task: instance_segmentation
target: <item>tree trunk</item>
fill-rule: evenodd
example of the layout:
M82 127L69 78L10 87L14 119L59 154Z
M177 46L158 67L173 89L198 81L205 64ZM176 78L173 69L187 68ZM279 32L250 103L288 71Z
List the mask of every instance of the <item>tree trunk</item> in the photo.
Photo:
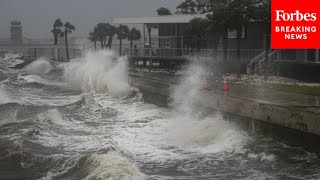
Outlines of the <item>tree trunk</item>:
M151 28L148 28L148 32L149 42L149 48L151 49L152 48L151 41Z
M213 51L213 56L214 58L218 58L218 49L220 36L216 35L213 37L213 45L212 43Z
M94 41L94 46L96 51L97 45L97 41Z
M226 29L223 34L223 60L224 62L228 60L228 32Z
M53 59L56 60L58 57L58 49L57 45L54 45L54 55Z
M65 31L65 39L66 51L67 61L70 61L69 55L68 44L67 31Z
M130 50L130 54L132 57L133 44L133 40L131 38L130 43L130 48L131 46Z
M152 49L151 40L151 27L149 27L148 30L149 44L149 48L148 53L149 51L149 56L152 56L152 51L151 47ZM149 72L151 72L152 64L153 64L152 59L152 57L149 62Z
M111 50L112 44L113 36L109 36L108 41L108 46L107 44L108 48L110 48Z
M122 39L120 37L119 42L120 40L119 49L119 54L121 57L122 51Z
M103 49L104 48L103 43L103 39L100 39L101 49Z
M107 35L106 37L105 35L104 40L103 47L106 48Z
M237 29L237 58L240 63L241 63L241 41L242 29L243 28L239 27Z
M197 52L198 50L200 53L201 47L201 37L199 37L199 39L197 41L197 46L196 44L197 48Z

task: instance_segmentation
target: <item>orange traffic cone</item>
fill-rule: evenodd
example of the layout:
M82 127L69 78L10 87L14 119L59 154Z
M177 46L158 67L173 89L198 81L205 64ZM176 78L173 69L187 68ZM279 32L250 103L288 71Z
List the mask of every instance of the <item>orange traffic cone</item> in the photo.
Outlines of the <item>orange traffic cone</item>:
M204 81L203 87L202 85L202 90L208 90L208 82L206 78Z
M224 78L224 91L228 91L228 87L227 80L228 79Z

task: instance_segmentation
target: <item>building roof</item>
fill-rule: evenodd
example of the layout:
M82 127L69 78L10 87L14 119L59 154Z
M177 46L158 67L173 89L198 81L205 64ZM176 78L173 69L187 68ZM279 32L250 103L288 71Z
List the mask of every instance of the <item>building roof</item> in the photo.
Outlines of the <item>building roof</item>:
M204 14L195 14L193 15L169 15L165 16L147 17L137 17L119 18L114 18L113 21L114 24L150 24L155 23L153 24L172 23L187 23L191 20L195 18L204 18L207 16Z

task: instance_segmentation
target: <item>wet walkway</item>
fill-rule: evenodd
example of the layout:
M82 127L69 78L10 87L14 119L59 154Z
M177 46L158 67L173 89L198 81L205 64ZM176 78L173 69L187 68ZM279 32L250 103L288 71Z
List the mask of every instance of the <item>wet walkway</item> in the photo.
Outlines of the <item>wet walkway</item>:
M313 107L320 107L320 96L316 96L287 92L276 90L269 88L264 88L256 86L252 86L230 83L228 83L229 90L225 94L232 97L243 98L248 99L263 103L269 104L273 104L285 106ZM139 76L145 78L157 80L171 84L179 84L179 79L183 76L164 72L154 72L150 73L147 71L135 71L133 70L129 72L130 75ZM223 89L223 84L222 77L216 76L214 77L209 77L208 80L209 90L217 94L224 94Z
M281 91L268 88L255 87L245 85L233 84L229 84L229 90L227 93L228 96L243 98L249 99L264 103L280 105L289 106L295 106L316 107L320 107L320 96L315 96L302 94L298 94L294 93Z

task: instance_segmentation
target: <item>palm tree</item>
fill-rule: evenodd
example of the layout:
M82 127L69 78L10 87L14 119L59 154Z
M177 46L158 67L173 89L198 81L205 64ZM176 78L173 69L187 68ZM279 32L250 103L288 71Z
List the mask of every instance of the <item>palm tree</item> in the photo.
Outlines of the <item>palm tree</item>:
M107 28L106 28L108 39L108 44L107 42L106 46L111 49L112 47L112 43L114 35L117 33L117 28L114 26L108 23L107 24Z
M103 49L104 48L106 44L107 32L107 25L108 27L107 23L99 23L95 26L94 31L95 33L96 31L98 41L100 41L101 49Z
M100 41L101 46L101 50L102 49L106 47L111 48L112 44L112 42L113 38L116 33L116 27L108 23L98 23L94 28L97 35L97 40ZM108 38L108 43L107 41Z
M53 57L55 61L57 54L57 47L56 47L58 43L59 37L61 37L63 34L61 29L63 25L63 24L60 19L56 19L54 23L52 31L51 31L54 37L54 57Z
M136 41L141 39L141 32L135 28L131 29L128 35L128 39L130 42L131 51L131 55L132 55L133 43L133 41Z
M73 33L71 32L75 30L75 26L70 23L71 22L66 22L64 25L65 28L64 33L65 40L66 50L67 61L70 61L68 46L68 34L69 34Z
M152 29L154 29L158 28L157 24L146 24L147 29L148 33L149 42L149 46L150 50L152 47L151 42L152 44L151 39L151 35Z
M120 25L117 29L117 37L119 40L119 53L120 57L122 53L122 40L127 38L129 33L129 29L128 27L124 25Z
M96 49L96 44L98 40L97 32L94 30L94 31L89 33L89 40L94 43L95 51Z
M172 15L172 14L169 9L162 7L161 7L157 10L157 14L160 16L165 15Z

